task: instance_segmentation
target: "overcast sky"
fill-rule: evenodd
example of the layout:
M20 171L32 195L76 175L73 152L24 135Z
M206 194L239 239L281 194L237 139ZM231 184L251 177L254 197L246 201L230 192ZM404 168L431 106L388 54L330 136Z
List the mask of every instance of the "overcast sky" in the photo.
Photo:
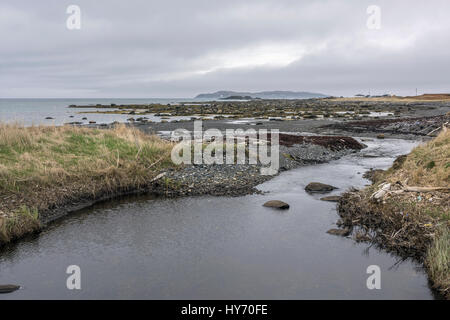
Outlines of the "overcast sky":
M33 97L192 97L199 93L221 90L251 91L278 90L310 91L345 96L370 92L374 94L389 93L413 95L417 87L420 92L450 92L450 0L411 1L319 0L304 1L262 0L249 1L179 0L175 1L113 0L44 0L36 1L0 0L0 97L28 98ZM73 3L81 8L81 30L70 30L66 27L67 7ZM368 5L378 5L381 10L381 29L368 29Z

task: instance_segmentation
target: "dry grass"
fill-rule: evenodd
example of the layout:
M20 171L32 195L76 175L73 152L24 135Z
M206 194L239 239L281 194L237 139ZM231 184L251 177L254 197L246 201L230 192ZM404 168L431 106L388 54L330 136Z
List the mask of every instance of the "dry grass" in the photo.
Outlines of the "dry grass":
M127 177L134 179L138 182L149 176L146 168L162 157L167 159L161 164L169 165L171 145L154 136L149 136L136 129L129 128L123 125L119 125L112 129L104 130L67 126L59 127L36 127L24 128L17 125L0 125L0 191L6 191L19 192L24 188L30 187L34 184L45 186L61 185L74 180L91 179L100 179L107 183L108 178L113 179L117 177L126 179L125 175L134 174L144 169L143 176Z
M31 212L36 210L41 211L81 197L95 197L120 190L131 190L145 186L161 169L173 166L169 155L173 145L154 136L149 136L134 128L118 125L111 129L97 129L68 126L44 126L24 127L17 124L0 124L0 215L7 221L2 224L7 225L16 218L25 222L22 207ZM26 225L34 225L34 223L22 224L16 221L15 225L20 227L7 229L10 238L22 233L18 229L27 229Z
M416 147L408 156L402 165L398 170L391 169L388 173L388 180L392 182L408 180L408 185L421 186L425 187L429 186L434 187L448 187L450 184L450 130L447 129L442 132L433 140L423 145Z
M427 253L426 263L429 271L430 276L433 280L433 282L438 284L442 291L445 295L450 296L450 232L449 228L442 227L438 230L436 234L436 238L432 245L429 249Z

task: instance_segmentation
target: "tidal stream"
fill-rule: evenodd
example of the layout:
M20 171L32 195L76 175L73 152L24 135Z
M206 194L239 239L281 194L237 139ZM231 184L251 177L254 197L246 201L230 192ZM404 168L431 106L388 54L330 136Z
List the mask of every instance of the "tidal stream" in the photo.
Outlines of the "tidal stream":
M359 152L326 164L307 166L285 172L258 187L267 193L234 198L220 197L191 197L175 199L158 199L150 196L126 198L99 204L55 222L39 235L20 242L0 254L0 284L19 284L23 287L15 293L0 295L0 299L421 299L435 299L428 285L426 274L419 265L412 261L401 261L397 257L363 243L356 243L351 239L326 234L327 229L334 228L338 217L335 203L318 200L324 195L309 195L303 189L309 182L316 181L334 185L340 189L326 195L337 195L352 187L360 188L369 183L361 175L370 168L388 168L397 155L408 153L418 142L388 139L365 142L369 147ZM66 267L77 264L81 269L81 290L67 290L66 285ZM381 290L369 290L365 284L369 275L365 272L369 265L378 265L381 269ZM262 207L263 202L275 199L290 203L290 210L282 211Z

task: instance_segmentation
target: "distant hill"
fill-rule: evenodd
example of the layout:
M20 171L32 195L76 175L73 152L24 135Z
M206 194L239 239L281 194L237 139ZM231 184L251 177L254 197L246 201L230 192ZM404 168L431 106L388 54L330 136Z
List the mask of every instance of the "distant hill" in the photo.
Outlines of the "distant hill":
M226 99L230 97L237 96L244 96L253 98L268 99L297 99L320 98L330 97L320 93L304 92L280 91L275 91L249 92L222 91L218 91L214 93L204 93L200 94L195 97L197 99Z

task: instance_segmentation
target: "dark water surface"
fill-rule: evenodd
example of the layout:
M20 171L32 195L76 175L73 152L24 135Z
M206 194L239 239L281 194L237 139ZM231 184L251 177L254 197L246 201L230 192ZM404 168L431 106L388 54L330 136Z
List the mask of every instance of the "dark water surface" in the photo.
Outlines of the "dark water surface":
M20 291L6 295L0 295L0 299L54 298L59 299L99 298L112 299L198 299L433 299L425 274L419 266L409 260L398 264L398 258L364 244L357 244L353 240L330 235L325 232L334 227L337 217L335 203L319 201L320 195L309 195L303 191L308 182L317 181L333 184L341 189L330 194L339 194L351 186L360 187L369 182L361 177L369 167L382 168L389 167L395 156L409 152L415 146L413 142L387 139L383 141L364 142L370 146L361 153L382 156L377 158L365 158L360 155L352 155L327 164L305 167L286 172L260 186L267 194L245 196L237 198L215 197L201 197L170 200L147 197L131 198L104 203L70 216L54 224L39 236L19 243L8 251L0 254L0 283L15 283L24 286ZM74 264L81 267L82 289L70 291L66 287L66 267ZM378 265L381 269L381 290L368 290L366 286L366 270L369 265ZM288 211L277 211L261 206L264 202L273 199L284 200L292 206Z

